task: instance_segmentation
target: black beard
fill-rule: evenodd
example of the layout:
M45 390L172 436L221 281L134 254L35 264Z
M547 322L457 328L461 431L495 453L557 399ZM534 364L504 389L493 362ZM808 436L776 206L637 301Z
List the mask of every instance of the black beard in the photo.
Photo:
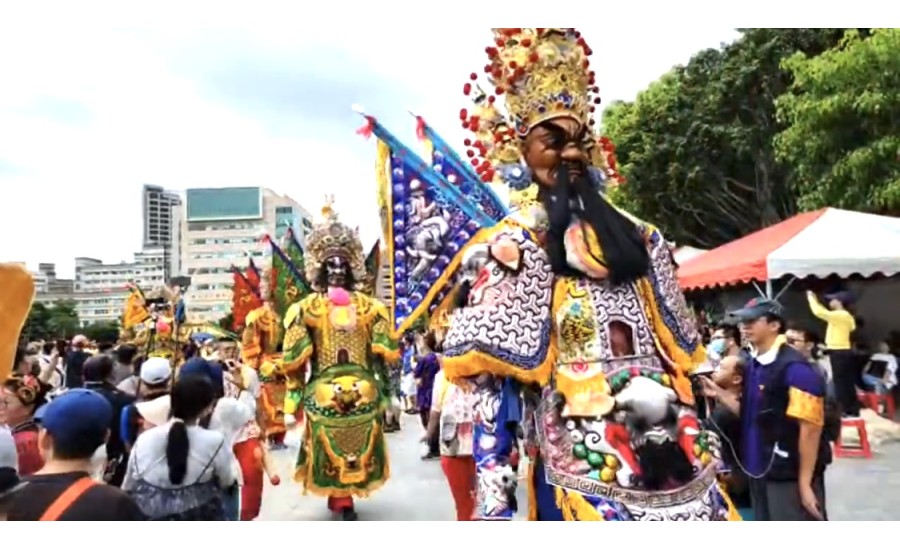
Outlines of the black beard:
M642 474L641 481L644 487L651 490L659 490L664 488L668 482L674 481L680 485L689 482L693 476L693 467L678 444L672 441L662 443L647 442L637 451Z
M471 282L465 279L458 287L452 303L452 308L457 309L464 308L468 306L471 289Z
M635 224L610 205L593 185L587 167L579 167L579 175L571 177L570 167L564 164L558 168L556 184L552 187L541 186L538 195L547 212L549 224L546 246L554 274L565 276L582 275L567 264L564 240L565 233L572 221L573 217L586 223L594 230L603 252L603 262L609 271L609 279L614 284L629 283L647 275L650 267L650 257L643 238Z

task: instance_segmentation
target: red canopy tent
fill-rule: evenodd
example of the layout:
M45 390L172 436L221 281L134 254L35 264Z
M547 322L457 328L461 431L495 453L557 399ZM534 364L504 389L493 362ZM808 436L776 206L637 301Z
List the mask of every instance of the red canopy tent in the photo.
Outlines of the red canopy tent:
M877 274L892 276L900 272L900 218L896 218L831 208L826 208L819 211L804 213L686 261L678 271L679 285L686 290L759 281L767 283L767 294L771 293L770 282L791 275L796 278L859 275L867 278Z
M827 209L804 213L709 251L686 262L678 271L679 284L684 290L689 290L768 280L768 259L770 254L784 245L824 214Z

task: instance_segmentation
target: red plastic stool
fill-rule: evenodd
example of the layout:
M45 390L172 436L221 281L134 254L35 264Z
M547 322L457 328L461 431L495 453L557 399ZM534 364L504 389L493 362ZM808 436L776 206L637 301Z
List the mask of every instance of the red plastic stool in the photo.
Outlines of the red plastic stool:
M864 408L875 409L875 405L872 399L876 394L857 389L857 398L860 403Z
M863 404L865 408L871 409L881 416L890 420L894 420L896 412L895 402L892 395L889 393L882 395L872 392L857 391L859 401Z
M877 412L881 416L893 421L896 413L894 397L889 393L882 395L872 394L870 398L871 408ZM882 406L884 410L882 411Z
M867 432L864 419L856 418L850 419L844 418L841 422L841 432L834 446L834 455L839 458L864 458L869 459L873 457L867 435ZM844 428L855 428L859 436L859 446L853 446L845 447L843 444L843 434Z

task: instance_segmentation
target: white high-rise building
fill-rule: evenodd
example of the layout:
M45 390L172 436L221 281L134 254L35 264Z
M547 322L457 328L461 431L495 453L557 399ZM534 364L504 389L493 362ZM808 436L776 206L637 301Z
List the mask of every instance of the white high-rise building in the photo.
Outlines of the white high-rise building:
M38 272L32 272L32 276L35 282L35 302L50 305L63 301L74 301L73 288L74 284L72 279L61 279L57 278L55 263L39 263Z
M189 320L198 322L219 320L231 310L233 275L231 267L245 268L251 256L261 270L271 265L267 254L268 246L262 241L265 234L280 239L290 226L302 240L312 227L312 218L308 211L291 198L261 187L240 187L242 188L187 189L180 234L181 252L181 272L192 278L190 288L185 298Z
M142 192L143 230L143 248L150 249L161 247L166 248L166 278L176 275L180 266L176 265L178 256L176 227L180 221L174 213L182 203L180 195L176 192L166 190L159 186L144 184Z
M162 285L165 279L165 251L163 247L147 248L135 254L133 262L124 262L117 264L105 264L98 259L80 257L75 259L74 299L79 320L83 326L99 322L112 322L120 318L123 312L125 302L129 294L128 285L133 282L145 291L150 291Z

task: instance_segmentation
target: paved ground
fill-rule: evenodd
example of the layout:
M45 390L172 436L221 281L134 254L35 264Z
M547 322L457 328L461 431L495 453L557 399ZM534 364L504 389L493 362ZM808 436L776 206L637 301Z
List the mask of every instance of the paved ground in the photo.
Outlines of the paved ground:
M418 441L422 431L417 418L405 416L403 431L387 435L391 458L392 479L369 499L359 501L357 508L361 521L395 521L455 520L455 511L438 461L421 462ZM900 520L900 444L887 444L879 449L873 460L847 459L837 461L829 471L827 481L828 511L832 520L858 521L867 520ZM282 486L266 488L260 520L331 520L331 515L325 507L325 499L312 496L301 496L301 490L291 480L294 450L275 452L276 459L283 481ZM528 501L521 485L519 501L524 506Z

